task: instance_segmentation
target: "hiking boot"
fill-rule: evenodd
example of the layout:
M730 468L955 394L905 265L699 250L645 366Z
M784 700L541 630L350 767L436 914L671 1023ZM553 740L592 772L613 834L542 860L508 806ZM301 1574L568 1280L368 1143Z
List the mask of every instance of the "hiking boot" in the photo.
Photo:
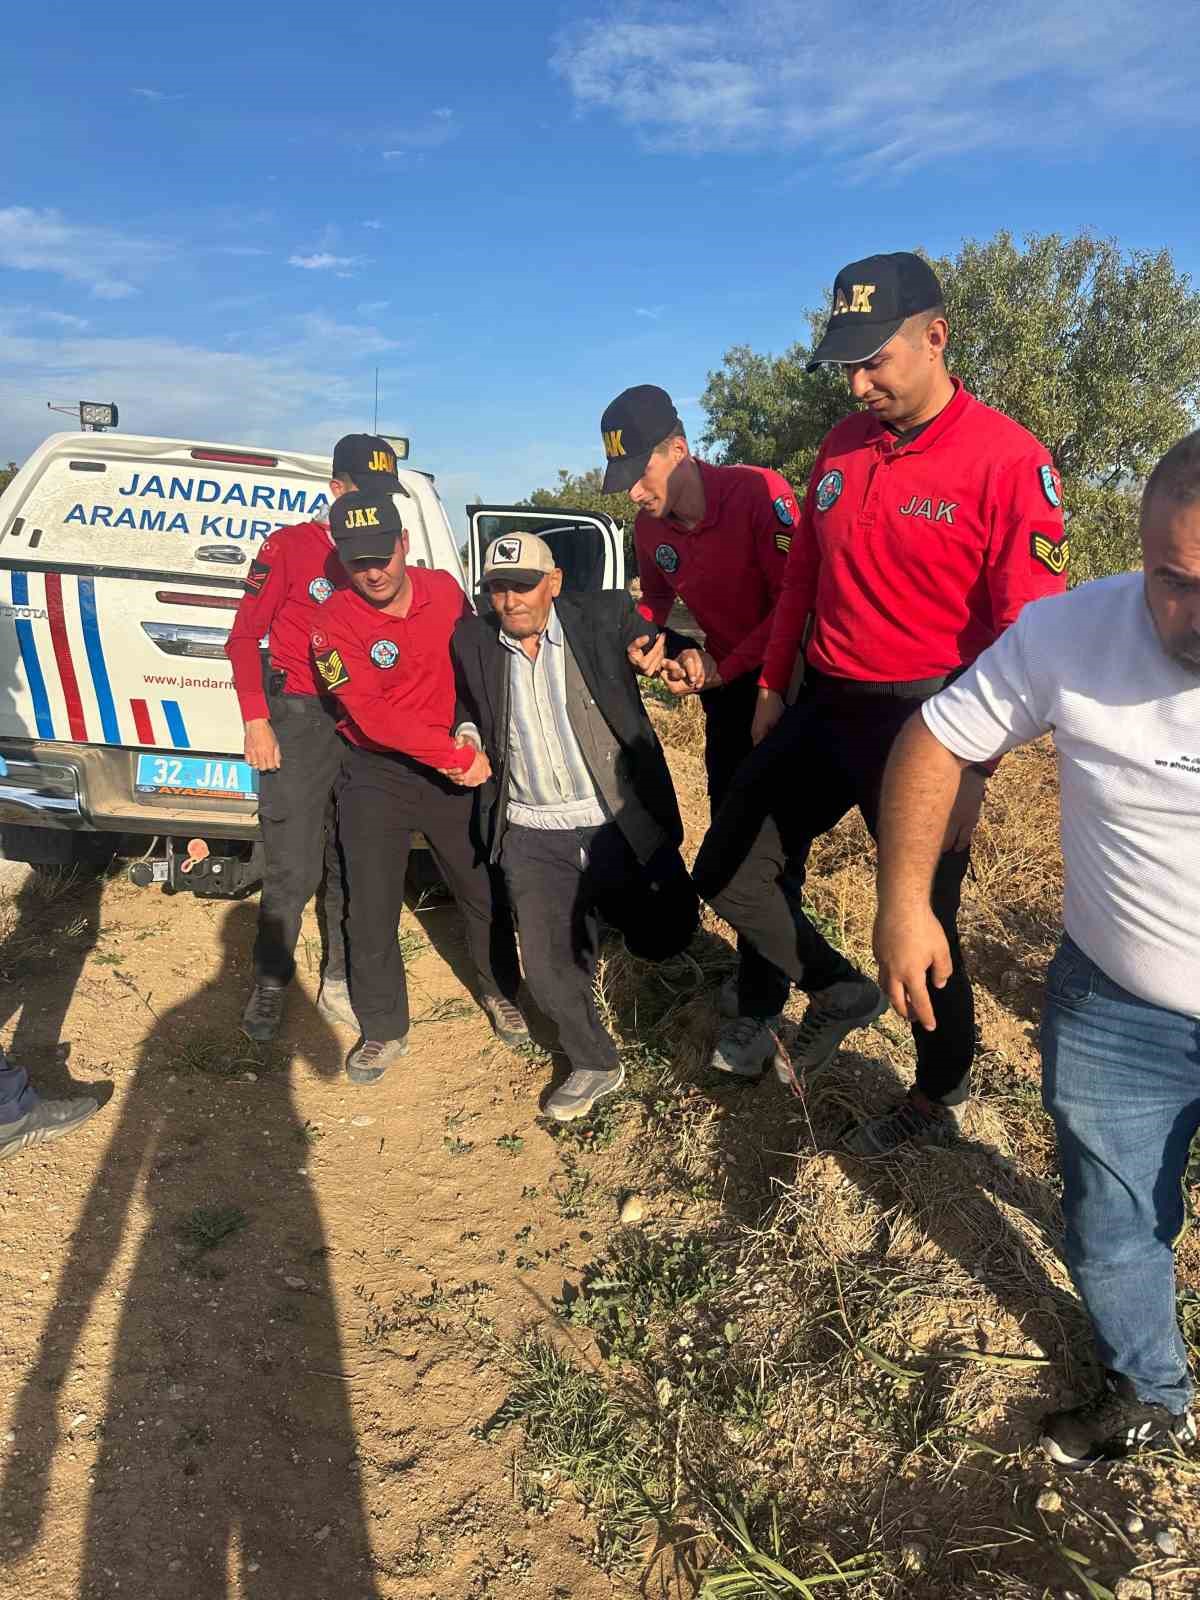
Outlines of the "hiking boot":
M931 1145L949 1147L959 1137L962 1109L931 1102L927 1111L910 1097L888 1112L861 1122L840 1138L840 1146L849 1153L860 1156L878 1156L888 1154L907 1145Z
M488 1019L494 1033L501 1043L510 1048L515 1048L529 1043L529 1032L521 1012L513 1002L498 994L486 994L481 997L480 1005Z
M1103 1388L1089 1400L1076 1407L1047 1414L1042 1423L1041 1447L1053 1461L1068 1468L1083 1469L1099 1461L1119 1459L1140 1449L1194 1443L1197 1436L1194 1420L1188 1412L1177 1414L1158 1404L1138 1401L1133 1384L1123 1375L1106 1371Z
M623 1065L609 1071L574 1069L563 1084L546 1101L544 1111L555 1121L563 1122L581 1118L589 1114L598 1099L619 1089L625 1081L625 1071Z
M246 1037L258 1042L267 1042L274 1038L280 1025L284 1006L285 988L282 984L258 981L255 986L243 1012L241 1030Z
M25 1114L12 1122L0 1123L0 1161L35 1145L58 1139L74 1131L99 1110L99 1102L91 1097L82 1096L64 1100L40 1100Z
M778 1018L764 1019L742 1016L725 1025L720 1032L709 1065L714 1070L739 1077L756 1080L760 1078L781 1048L774 1030Z
M347 978L326 978L322 981L317 1002L317 1008L321 1015L335 1023L357 1028L359 1025L351 1004Z
M377 1082L392 1063L407 1054L409 1046L406 1038L383 1041L363 1039L347 1056L345 1066L346 1074L351 1081L360 1085L368 1085Z
M874 1021L888 1009L888 1002L879 987L870 979L858 977L835 983L827 988L810 994L809 1004L797 1031L791 1054L793 1068L800 1075L815 1073L830 1062L847 1034Z

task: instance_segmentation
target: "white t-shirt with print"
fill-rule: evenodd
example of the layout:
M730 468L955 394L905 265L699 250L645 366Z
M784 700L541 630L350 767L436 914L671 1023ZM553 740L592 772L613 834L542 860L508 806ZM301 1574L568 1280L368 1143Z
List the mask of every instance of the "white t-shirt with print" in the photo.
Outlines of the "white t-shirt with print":
M1062 846L1065 865L1064 922L1069 935L1109 978L1144 1001L1193 1017L1200 1017L1200 677L1169 658L1161 646L1146 603L1143 574L1137 572L1088 583L1073 591L1034 602L965 675L922 706L926 724L940 743L964 760L983 762L1049 731L1054 737L1059 766Z

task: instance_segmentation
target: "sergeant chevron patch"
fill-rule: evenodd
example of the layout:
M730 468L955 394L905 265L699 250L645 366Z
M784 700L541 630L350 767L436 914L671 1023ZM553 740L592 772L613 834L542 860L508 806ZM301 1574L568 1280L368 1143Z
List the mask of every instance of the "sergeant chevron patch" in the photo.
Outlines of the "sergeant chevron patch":
M1063 533L1056 539L1045 533L1035 531L1031 535L1031 553L1034 559L1040 563L1053 574L1058 576L1068 569L1069 558L1069 542L1067 534Z

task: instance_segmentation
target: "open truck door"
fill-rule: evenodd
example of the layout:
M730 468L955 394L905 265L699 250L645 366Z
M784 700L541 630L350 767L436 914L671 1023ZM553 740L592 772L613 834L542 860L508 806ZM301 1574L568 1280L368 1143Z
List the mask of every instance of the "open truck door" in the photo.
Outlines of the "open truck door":
M534 533L547 543L564 575L563 588L567 593L622 589L625 585L624 539L622 529L610 516L572 509L535 508L507 505L468 505L469 536L467 552L468 590L473 601L477 597L485 552L495 538L519 532Z

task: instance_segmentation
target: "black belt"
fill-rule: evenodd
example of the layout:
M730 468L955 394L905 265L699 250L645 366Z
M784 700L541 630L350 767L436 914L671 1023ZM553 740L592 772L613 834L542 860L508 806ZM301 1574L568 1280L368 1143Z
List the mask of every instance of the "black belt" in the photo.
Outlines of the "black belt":
M914 680L880 681L857 680L826 675L808 666L805 675L805 684L827 693L850 696L869 696L908 699L923 699L937 693L962 670L939 676Z

